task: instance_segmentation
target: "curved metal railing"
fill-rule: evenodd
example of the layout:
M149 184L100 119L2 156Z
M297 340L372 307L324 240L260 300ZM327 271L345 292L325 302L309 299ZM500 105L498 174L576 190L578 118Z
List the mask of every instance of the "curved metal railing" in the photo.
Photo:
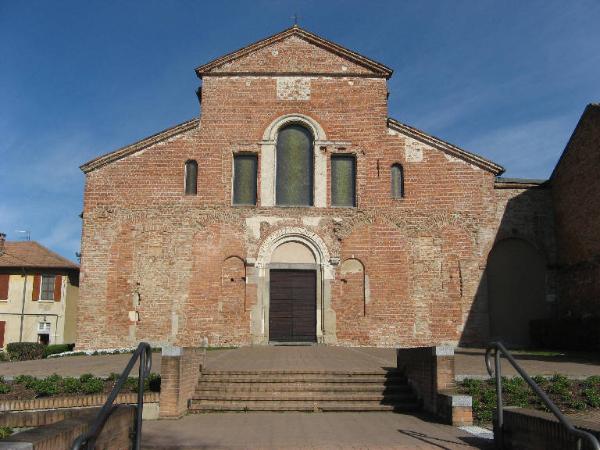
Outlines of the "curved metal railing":
M115 384L106 401L102 408L87 432L79 436L72 444L71 450L81 450L79 449L93 450L97 439L110 415L113 413L116 408L114 402L117 396L126 382L132 369L139 358L139 371L137 401L137 405L135 421L133 449L139 450L141 441L143 401L144 381L149 375L151 370L152 360L152 349L148 343L141 342L133 354L127 365Z
M501 342L493 342L488 345L485 356L486 369L491 377L495 377L496 383L497 407L497 412L496 423L499 436L499 448L503 448L503 412L502 389L502 380L500 358L502 353L519 374L527 383L559 421L568 431L578 437L577 442L577 449L581 449L582 440L587 441L593 450L600 450L600 445L595 436L588 432L575 428L562 413L546 394L531 378L520 366L506 348ZM491 358L494 351L494 362L495 368L492 368Z

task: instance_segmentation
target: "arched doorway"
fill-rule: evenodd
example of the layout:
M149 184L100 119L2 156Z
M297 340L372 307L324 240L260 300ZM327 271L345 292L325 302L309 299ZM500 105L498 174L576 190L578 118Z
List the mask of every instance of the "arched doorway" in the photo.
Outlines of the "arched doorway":
M263 344L271 342L308 342L335 343L335 316L331 308L331 281L334 277L334 270L328 249L324 242L317 234L302 227L283 227L274 232L265 239L259 248L255 264L257 280L257 303L252 315L253 342Z
M534 246L524 240L516 238L511 238L497 242L488 257L487 272L487 278L490 324L490 331L492 339L498 339L511 346L518 347L526 347L531 345L529 330L529 322L534 319L548 317L549 309L546 299L546 264L545 259Z
M274 251L271 258L270 269L269 342L316 342L317 331L316 326L317 296L316 259L310 248L301 242L289 241L281 244Z

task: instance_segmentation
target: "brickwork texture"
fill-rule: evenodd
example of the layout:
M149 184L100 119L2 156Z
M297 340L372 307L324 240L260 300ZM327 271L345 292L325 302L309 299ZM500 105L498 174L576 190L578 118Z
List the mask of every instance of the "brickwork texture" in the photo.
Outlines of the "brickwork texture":
M159 345L198 346L205 337L210 345L245 345L268 342L268 280L270 244L288 236L319 249L314 251L318 277L318 341L334 345L411 347L445 343L481 344L488 339L489 327L485 273L487 255L499 237L516 236L530 240L553 259L552 216L547 190L532 192L525 188L496 190L495 176L503 169L411 128L391 125L387 113L388 77L370 69L359 57L342 56L289 31L287 36L203 73L201 118L83 166L86 176L83 222L81 282L77 348L125 346L143 340ZM315 207L272 207L269 188L273 147L265 137L271 124L285 116L321 132L315 139ZM330 205L330 157L337 152L356 156L356 207L344 208ZM240 152L258 155L258 205L251 207L232 206L233 155ZM184 163L191 159L198 161L198 195L184 195ZM404 198L391 197L391 165L401 163L404 171Z

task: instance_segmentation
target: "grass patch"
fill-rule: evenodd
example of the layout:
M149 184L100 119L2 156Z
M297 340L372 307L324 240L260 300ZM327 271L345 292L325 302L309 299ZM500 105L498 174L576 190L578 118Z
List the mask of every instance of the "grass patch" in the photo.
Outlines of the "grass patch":
M565 413L595 409L600 408L600 376L592 376L583 381L569 379L562 375L557 374L548 379L543 377L533 377L534 381L544 390L561 411ZM496 406L495 380L486 380L466 379L457 384L460 393L472 396L473 400L473 414L476 422L482 424L490 423ZM503 397L504 405L535 409L547 411L546 407L521 377L503 378Z

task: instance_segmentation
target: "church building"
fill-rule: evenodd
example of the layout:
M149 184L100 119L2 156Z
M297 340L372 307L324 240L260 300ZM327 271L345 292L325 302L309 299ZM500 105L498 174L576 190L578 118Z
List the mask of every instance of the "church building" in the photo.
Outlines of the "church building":
M315 343L343 346L407 347L444 344L480 345L497 336L517 345L529 344L528 321L549 316L556 301L555 249L551 197L547 184L538 180L502 179L502 166L388 116L388 83L393 71L384 65L296 26L198 67L200 116L88 162L81 167L86 175L77 348L131 347L141 340L157 345L198 346L204 339L212 346L267 345L271 343Z

